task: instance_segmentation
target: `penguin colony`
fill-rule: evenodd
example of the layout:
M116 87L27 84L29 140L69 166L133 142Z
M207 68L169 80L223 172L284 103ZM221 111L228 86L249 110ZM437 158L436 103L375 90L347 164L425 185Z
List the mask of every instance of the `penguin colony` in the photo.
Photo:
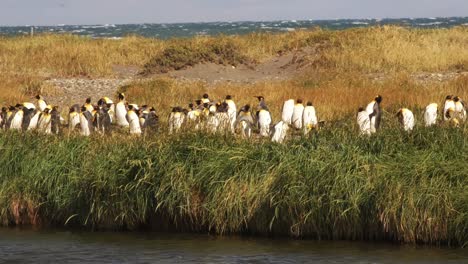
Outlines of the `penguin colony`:
M274 142L283 143L290 130L307 135L313 130L320 128L315 108L310 101L305 104L301 99L294 100L290 99L284 102L280 121L274 124L264 96L255 96L258 101L257 105L254 109L248 104L243 106L238 110L232 96L228 95L222 100L216 102L211 100L208 94L204 94L201 99L189 104L187 108L177 106L173 107L168 119L168 128L169 134L180 133L183 129L204 130L212 133L221 132L239 133L243 138L250 138L255 130L262 137L270 138ZM146 105L140 106L128 103L124 94L119 92L116 104L108 97L100 98L96 104L92 104L91 98L87 98L83 105L77 104L70 106L68 120L69 131L79 130L81 136L89 136L95 133L104 134L110 134L113 127L120 127L129 131L131 135L138 135L156 132L159 127L159 118L154 107ZM58 134L65 121L60 115L58 107L49 105L42 96L38 94L36 104L28 102L7 107L3 107L0 114L0 129L6 129L24 131L34 130L47 134ZM380 128L382 113L381 105L382 96L378 95L365 107L360 107L357 114L357 124L362 135L370 135L377 132ZM457 96L448 95L443 106L442 117L444 121L456 127L465 122L467 117L465 104L462 99ZM406 108L400 108L396 115L401 126L406 131L413 131L416 121L413 112ZM426 127L436 125L438 117L439 107L437 103L431 103L426 108L424 114L424 122Z

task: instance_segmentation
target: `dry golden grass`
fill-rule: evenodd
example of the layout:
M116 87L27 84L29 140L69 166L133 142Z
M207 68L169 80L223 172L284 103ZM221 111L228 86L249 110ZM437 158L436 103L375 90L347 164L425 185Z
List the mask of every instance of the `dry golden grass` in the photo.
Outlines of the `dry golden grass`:
M257 100L254 96L263 95L266 99L275 121L279 119L282 105L284 101L291 98L295 99L300 98L306 101L312 101L318 110L319 119L326 120L336 120L355 112L359 106L366 106L378 93L384 97L383 106L388 112L396 112L402 106L416 110L421 109L433 102L442 104L446 94L455 94L463 98L468 98L468 76L462 76L455 80L448 82L429 82L421 83L404 74L389 76L388 80L380 82L373 81L358 74L347 73L338 75L324 76L318 79L303 78L295 80L280 82L267 82L248 85L236 84L221 84L213 86L207 86L202 83L178 82L168 79L154 79L138 81L121 89L126 92L128 100L140 104L148 104L156 106L162 115L169 113L172 106L178 105L186 107L188 103L200 98L203 93L207 92L212 100L222 100L226 95L231 94L239 107L245 104L257 105Z
M276 117L284 100L290 98L301 98L312 101L317 107L322 119L333 119L354 112L359 105L364 105L378 93L384 96L384 106L398 105L423 107L431 102L441 102L446 94L456 94L468 99L466 77L449 83L437 83L417 84L409 75L418 72L442 72L468 69L468 27L424 30L387 26L339 31L315 29L278 34L257 33L241 36L198 37L187 39L162 40L138 37L127 37L120 40L96 39L67 35L41 35L34 37L0 38L0 104L13 104L39 92L54 94L53 88L44 86L43 79L55 77L114 77L113 65L142 67L169 48L176 49L182 44L196 54L206 51L206 47L225 47L225 43L231 43L236 52L254 62L260 62L282 53L310 47L317 52L309 57L311 75L290 81L258 83L250 85L240 84L220 84L209 87L201 83L181 83L168 79L138 81L127 87L129 100L154 105L164 113L174 105L184 105L200 97L204 92L208 92L212 98L221 99L227 94L233 95L239 105L256 103L253 95L264 95ZM381 83L372 82L365 73L383 73L387 79Z

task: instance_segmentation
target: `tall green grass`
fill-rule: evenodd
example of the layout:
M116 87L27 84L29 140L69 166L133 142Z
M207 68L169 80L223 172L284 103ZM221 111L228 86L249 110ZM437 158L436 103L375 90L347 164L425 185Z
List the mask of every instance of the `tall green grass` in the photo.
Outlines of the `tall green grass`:
M466 130L449 128L421 128L409 134L398 129L391 123L380 133L369 138L357 136L356 127L345 120L322 130L307 138L293 138L283 145L257 140L246 141L229 136L186 133L170 137L162 135L137 139L119 135L108 138L54 137L32 134L0 133L0 220L5 225L19 223L99 229L132 230L142 228L210 232L218 234L245 234L282 235L320 239L387 240L408 243L448 244L455 246L466 246L468 242L468 139Z

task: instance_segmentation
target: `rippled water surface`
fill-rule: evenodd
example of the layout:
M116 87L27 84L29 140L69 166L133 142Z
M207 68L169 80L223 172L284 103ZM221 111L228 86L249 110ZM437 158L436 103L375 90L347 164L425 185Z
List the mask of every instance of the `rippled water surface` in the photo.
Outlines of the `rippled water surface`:
M468 263L468 250L416 246L402 246L386 243L340 242L275 239L227 237L215 237L207 235L151 233L72 232L64 231L40 231L9 229L0 229L0 263L162 263Z
M468 26L468 17L447 17L443 18L412 18L390 19L347 19L325 20L294 20L274 21L252 22L247 21L237 22L184 23L168 24L116 24L94 25L64 25L42 26L27 25L21 26L0 26L0 35L25 35L30 34L32 26L35 33L62 33L86 36L97 38L119 38L129 35L137 35L160 38L164 39L174 37L189 37L203 35L214 35L223 34L227 35L240 34L245 34L253 32L278 32L293 31L299 29L305 29L319 26L328 29L343 29L357 27L365 27L379 25L397 25L406 27L425 28L448 28L456 26Z

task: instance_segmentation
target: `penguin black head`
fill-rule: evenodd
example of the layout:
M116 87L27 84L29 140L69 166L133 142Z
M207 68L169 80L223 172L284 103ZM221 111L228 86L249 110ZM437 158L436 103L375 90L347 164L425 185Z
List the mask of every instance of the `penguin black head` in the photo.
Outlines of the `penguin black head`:
M43 112L47 114L49 114L50 110L49 108L45 108Z
M53 106L52 110L54 111L58 111L59 107L57 106Z
M37 100L42 99L42 96L40 95L36 95L35 97Z
M205 103L203 104L204 108L209 108L209 104L207 103Z
M194 102L198 105L196 106L198 106L202 104L202 100L199 99Z
M3 112L7 112L8 110L8 108L6 107L2 107L1 111Z
M124 93L119 93L118 96L119 101L120 100L124 100L125 98L125 97Z
M69 113L73 113L77 111L76 110L74 107L70 107L69 109Z
M150 110L150 112L156 112L156 109L153 107L151 107Z
M232 96L231 95L227 95L225 99L227 100L231 100L232 98Z
M263 96L253 96L255 97L259 100L257 101L261 101L265 99L264 98Z
M248 104L246 105L245 105L240 109L242 110L240 111L247 112L250 110L250 105Z
M218 103L217 106L217 111L220 112L227 112L227 111L229 107L227 103L225 102L221 103Z
M97 104L98 106L102 106L105 105L105 102L103 98L102 98L98 100Z
M375 98L375 100L377 103L381 103L383 99L381 95L377 95Z
M308 101L307 104L307 106L312 106L313 105L311 101Z
M86 98L85 102L86 104L90 104L91 102L91 97L87 97L89 98Z
M187 109L183 108L180 112L185 113L183 114L187 115L189 111Z
M203 98L206 99L210 98L209 97L209 96L206 92L204 95L203 93Z
M452 97L452 95L447 95L446 98L446 100L452 100L453 95Z
M459 96L454 96L456 97L453 97L454 102L456 102L460 101L460 100Z
M86 107L85 106L81 106L81 112L83 112L87 111Z
M358 109L358 113L364 111L364 108L363 107L359 107Z
M194 105L193 103L189 103L188 105L190 109L193 109Z
M95 111L99 111L100 107L98 105L94 105L93 108Z
M303 102L303 100L301 99L297 99L296 102L298 104L302 104Z
M130 104L129 106L128 104L128 107L129 111L134 109L134 106Z
M15 106L9 106L8 110L9 108L9 111L14 111L16 109Z

